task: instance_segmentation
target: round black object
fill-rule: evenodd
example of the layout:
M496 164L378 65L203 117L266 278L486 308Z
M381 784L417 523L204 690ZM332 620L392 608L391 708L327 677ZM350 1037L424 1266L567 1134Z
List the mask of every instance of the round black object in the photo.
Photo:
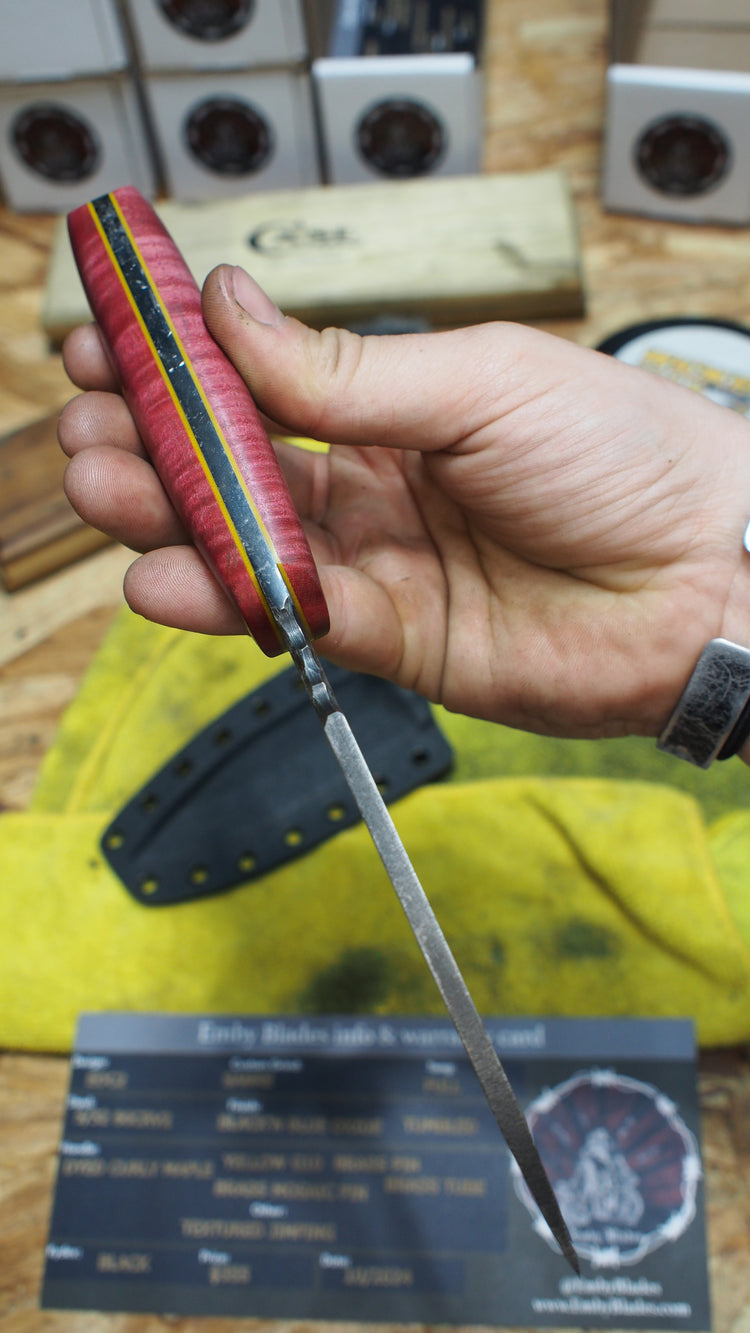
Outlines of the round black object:
M356 130L356 143L363 158L373 167L386 176L403 178L420 176L431 170L443 155L446 138L443 128L435 115L421 103L407 99L395 99L378 102L363 115Z
M159 0L160 7L165 17L173 26L186 35L197 40L208 42L222 41L232 36L250 21L254 8L254 0Z
M694 332L697 340L704 332L710 336L710 330L724 330L746 343L750 358L750 328L735 321L704 317L676 316L669 318L645 321L627 326L608 336L597 345L597 350L615 356L619 353L626 353L628 348L638 340L650 335L654 335L682 328Z
M94 173L100 163L100 149L93 131L83 118L62 106L50 103L39 103L25 108L16 118L11 128L11 140L18 155L30 169L49 180L59 182L72 182L83 181Z
M680 113L651 122L636 144L635 157L638 170L647 183L662 194L685 197L701 195L714 188L724 178L730 165L731 153L729 143L721 131L712 123L700 117Z
M721 405L750 419L750 328L735 321L697 316L682 316L637 323L613 333L598 345L599 350L631 365L640 367L698 392Z
M203 165L220 175L237 177L255 173L267 162L272 152L273 144L271 131L265 119L249 104L237 99L214 98L201 103L191 111L185 122L185 137L190 151Z

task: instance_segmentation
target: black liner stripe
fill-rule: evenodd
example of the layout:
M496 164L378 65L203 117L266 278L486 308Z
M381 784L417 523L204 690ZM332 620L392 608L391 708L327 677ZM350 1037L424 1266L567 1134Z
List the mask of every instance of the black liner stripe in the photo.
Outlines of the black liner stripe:
M279 569L277 556L263 531L233 466L230 454L210 415L199 384L180 347L174 330L161 306L157 292L121 220L111 196L105 195L92 201L91 205L101 225L119 269L174 393L180 404L197 449L203 458L257 579L260 591L270 606L284 605L289 597L289 590Z

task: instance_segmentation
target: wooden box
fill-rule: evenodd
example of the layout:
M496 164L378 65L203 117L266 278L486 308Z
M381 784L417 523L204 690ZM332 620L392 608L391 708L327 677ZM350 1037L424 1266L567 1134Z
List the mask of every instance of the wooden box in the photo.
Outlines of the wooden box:
M349 327L392 321L446 327L498 318L531 319L580 315L583 303L580 258L575 218L564 173L554 170L254 193L234 200L188 207L168 201L157 208L200 284L214 266L222 261L246 267L282 309L320 327L334 322ZM90 318L69 245L63 220L52 252L43 317L44 326L53 343L58 343L71 327Z

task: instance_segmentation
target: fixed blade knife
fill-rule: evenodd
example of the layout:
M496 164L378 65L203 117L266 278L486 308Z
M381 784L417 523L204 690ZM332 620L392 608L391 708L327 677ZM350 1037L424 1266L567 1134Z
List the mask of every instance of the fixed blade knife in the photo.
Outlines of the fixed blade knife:
M72 248L88 300L146 450L181 519L214 574L238 608L250 633L268 656L289 651L298 671L470 1060L497 1123L541 1213L568 1262L578 1272L576 1251L526 1120L456 962L356 740L336 700L312 641L328 630L328 613L315 564L267 433L244 382L208 332L203 319L200 292L182 256L150 204L131 186L101 196L74 210L67 218Z

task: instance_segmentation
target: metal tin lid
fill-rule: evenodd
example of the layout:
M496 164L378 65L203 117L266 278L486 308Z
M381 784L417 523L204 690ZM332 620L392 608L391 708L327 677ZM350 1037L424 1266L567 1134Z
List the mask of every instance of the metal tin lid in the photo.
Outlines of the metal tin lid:
M680 317L631 325L611 335L600 344L597 349L629 364L641 367L700 392L706 397L743 415L750 416L750 329L736 322L714 319Z

